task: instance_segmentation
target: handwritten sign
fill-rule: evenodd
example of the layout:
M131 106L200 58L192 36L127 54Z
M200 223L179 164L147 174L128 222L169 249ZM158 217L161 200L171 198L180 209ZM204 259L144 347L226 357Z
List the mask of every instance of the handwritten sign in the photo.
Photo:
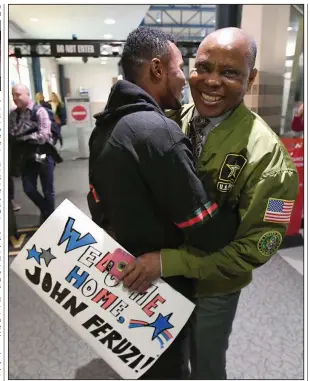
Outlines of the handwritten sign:
M68 200L65 200L27 243L10 267L84 340L95 349L100 356L123 378L136 379L142 376L171 344L192 313L194 305L162 280L158 280L144 293L128 292L105 268L110 262L111 252L122 247Z

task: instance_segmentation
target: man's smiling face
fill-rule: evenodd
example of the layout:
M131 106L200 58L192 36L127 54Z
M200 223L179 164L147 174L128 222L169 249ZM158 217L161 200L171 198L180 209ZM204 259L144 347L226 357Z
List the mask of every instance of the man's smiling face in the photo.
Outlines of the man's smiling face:
M249 53L249 42L241 33L228 29L215 32L206 37L200 46L197 53L195 64L195 68L191 71L189 81L194 102L199 114L206 117L215 117L220 116L238 106L242 101L246 93L251 87L254 81L257 71L251 67Z

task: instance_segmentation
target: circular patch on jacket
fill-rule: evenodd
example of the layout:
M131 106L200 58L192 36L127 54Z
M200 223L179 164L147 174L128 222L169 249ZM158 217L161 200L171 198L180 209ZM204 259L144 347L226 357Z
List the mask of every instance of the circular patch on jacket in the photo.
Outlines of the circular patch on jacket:
M257 245L258 250L262 255L266 256L270 256L276 252L279 248L281 246L282 240L282 235L277 231L270 231L263 234L263 235L260 239Z

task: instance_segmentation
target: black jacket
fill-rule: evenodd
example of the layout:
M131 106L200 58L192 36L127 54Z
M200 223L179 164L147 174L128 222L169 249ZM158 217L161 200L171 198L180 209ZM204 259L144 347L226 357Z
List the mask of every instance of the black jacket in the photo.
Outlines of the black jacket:
M105 229L108 225L112 228L117 241L135 256L165 248L175 248L187 241L196 240L202 222L212 215L200 212L214 209L214 205L208 198L195 170L190 142L175 122L167 118L152 97L139 87L127 81L118 81L112 89L104 112L95 116L96 126L90 138L90 160L89 164L90 182L95 189L100 202L97 206L101 209L104 220L99 221L94 212L95 208L90 207L94 220ZM185 278L174 280L167 280L176 288L183 292L182 286L186 285ZM200 237L205 245L206 236ZM210 250L214 249L210 243Z

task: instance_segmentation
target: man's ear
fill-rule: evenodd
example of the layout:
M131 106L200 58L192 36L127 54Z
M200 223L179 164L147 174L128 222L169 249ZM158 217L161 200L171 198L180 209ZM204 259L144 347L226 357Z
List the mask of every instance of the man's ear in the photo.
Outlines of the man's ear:
M163 66L161 60L157 58L153 58L151 62L150 70L152 78L157 81L158 81L162 78L163 74Z
M258 72L256 68L255 68L253 69L252 69L250 73L247 87L247 91L250 91L253 84L255 80L257 73Z

